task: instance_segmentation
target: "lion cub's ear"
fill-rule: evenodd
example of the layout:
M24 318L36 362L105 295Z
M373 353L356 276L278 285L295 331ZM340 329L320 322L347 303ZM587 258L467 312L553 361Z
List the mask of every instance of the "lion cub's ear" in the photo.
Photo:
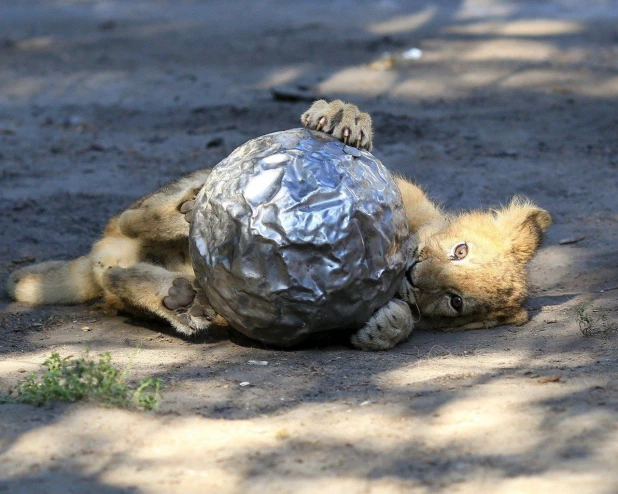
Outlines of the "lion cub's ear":
M512 248L512 252L516 259L522 263L528 262L533 256L539 247L543 239L545 233L551 223L551 217L548 212L540 208L530 201L523 198L515 197L509 205L495 212L495 220L499 227L511 241Z

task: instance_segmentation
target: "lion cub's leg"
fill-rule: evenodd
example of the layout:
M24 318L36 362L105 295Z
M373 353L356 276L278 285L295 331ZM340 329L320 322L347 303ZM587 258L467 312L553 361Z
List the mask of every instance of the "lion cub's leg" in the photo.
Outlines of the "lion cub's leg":
M352 336L351 341L354 346L363 350L388 350L408 338L414 328L414 320L411 308L416 302L414 291L408 281L404 278L401 283L396 297L380 308L360 330Z
M301 121L305 127L330 134L345 143L355 147L368 150L372 150L372 137L373 137L371 117L366 113L360 111L356 105L352 104L347 104L340 100L336 100L329 103L324 100L317 100L301 117Z
M210 170L200 170L166 186L138 201L117 217L117 225L121 234L134 238L158 241L169 241L188 237L194 202L196 197L210 173Z
M209 327L216 315L202 291L193 282L193 277L185 273L168 271L164 268L145 263L140 263L128 268L112 267L105 272L102 279L104 289L124 303L125 307L138 309L160 317L170 322L175 329L185 335L192 335Z
M404 340L411 334L414 324L413 316L409 305L402 300L397 299L393 299L375 313L365 326L352 336L351 341L353 345L362 350L387 350L392 348Z

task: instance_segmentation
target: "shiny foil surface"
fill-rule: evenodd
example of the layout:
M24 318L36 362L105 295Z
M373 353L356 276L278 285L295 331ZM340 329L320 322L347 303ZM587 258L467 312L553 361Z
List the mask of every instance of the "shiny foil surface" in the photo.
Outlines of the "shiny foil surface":
M269 134L252 140L241 146L215 167L197 198L190 232L190 252L197 279L217 312L229 321L234 328L250 337L267 343L284 346L295 344L312 332L362 327L374 312L393 297L406 270L409 238L405 211L399 191L386 168L370 153L347 146L326 134L305 129L296 129Z

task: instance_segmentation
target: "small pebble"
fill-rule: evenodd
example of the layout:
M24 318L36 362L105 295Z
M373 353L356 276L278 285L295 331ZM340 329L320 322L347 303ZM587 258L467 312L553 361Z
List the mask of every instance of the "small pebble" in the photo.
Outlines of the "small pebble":
M405 51L401 54L403 59L408 60L417 60L423 57L423 51L418 48L414 47Z
M559 245L567 245L577 243L585 239L587 237L583 236L577 236L579 237L566 238L559 241Z
M553 382L559 382L562 376L560 375L553 375L551 376L547 376L539 379L538 382L542 384Z
M63 125L65 127L74 127L78 126L83 125L84 121L80 116L75 115L71 115L64 120Z
M323 97L317 94L307 87L303 86L279 86L270 88L271 94L275 100L286 102L313 102L318 99L322 99Z
M250 382L244 381L246 382L241 382L239 385L243 387L251 385L250 384Z
M215 137L207 142L206 147L207 148L212 148L219 147L223 145L224 141L222 137Z
M85 332L86 332L91 330L92 329L88 326L84 326L80 329Z
M268 361L248 360L250 361L247 362L251 365L266 366L268 365Z
M290 432L286 429L280 429L275 435L277 439L281 440L290 438Z

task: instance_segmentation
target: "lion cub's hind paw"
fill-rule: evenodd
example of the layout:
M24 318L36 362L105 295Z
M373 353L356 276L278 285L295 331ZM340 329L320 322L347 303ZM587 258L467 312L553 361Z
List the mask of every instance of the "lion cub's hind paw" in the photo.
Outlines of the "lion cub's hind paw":
M188 306L193 303L195 296L195 290L193 290L191 283L187 280L183 278L176 278L172 283L172 287L169 289L168 294L163 300L163 304L170 310L176 310L182 307Z
M195 206L195 200L190 200L181 204L179 210L184 216L185 220L189 223L191 223L193 215L193 211Z
M198 292L187 279L183 278L174 279L166 297L162 300L163 306L174 314L171 322L178 331L186 335L191 335L195 334L201 330L206 329L212 324L215 314L209 304L203 300L204 297L199 295Z
M347 104L340 100L336 100L329 103L324 100L317 100L301 117L301 121L305 127L327 133L338 139L346 144L370 151L372 148L372 137L373 137L371 117L366 113L360 111L356 105L352 104Z

